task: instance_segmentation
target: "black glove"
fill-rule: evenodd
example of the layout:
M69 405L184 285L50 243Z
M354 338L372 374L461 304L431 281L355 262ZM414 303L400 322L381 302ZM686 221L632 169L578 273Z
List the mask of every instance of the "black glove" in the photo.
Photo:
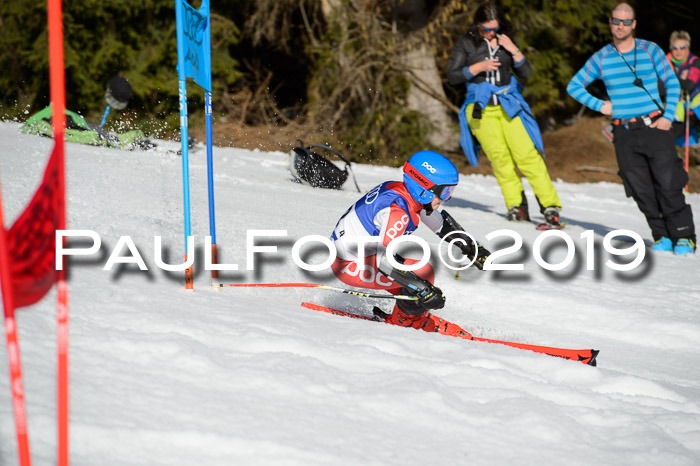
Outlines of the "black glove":
M478 251L476 259L474 263L478 270L483 270L486 259L492 254L484 247L477 243Z
M379 271L397 283L401 285L403 290L409 295L419 297L415 302L417 306L424 310L437 309L443 308L445 303L445 297L441 290L433 285L428 281L421 278L413 272L402 270L395 268L391 268L380 261ZM404 259L397 255L395 258L399 263L404 263Z
M417 294L418 298L417 303L421 308L426 310L439 309L443 308L445 304L445 297L442 291L437 287L426 281L427 286Z
M474 241L466 234L461 226L451 215L444 210L440 212L444 219L443 227L438 234L439 237L443 238L449 234L451 240L460 240L454 241L454 245L460 248L461 252L471 260L475 258L474 263L478 270L483 270L484 264L490 253L489 251L478 243ZM456 232L452 234L449 233Z
M486 259L490 256L490 252L484 247L478 243L474 244L467 236L463 237L460 235L452 235L463 240L461 241L456 241L455 245L459 247L463 254L471 260L474 260L473 265L479 270L483 270Z

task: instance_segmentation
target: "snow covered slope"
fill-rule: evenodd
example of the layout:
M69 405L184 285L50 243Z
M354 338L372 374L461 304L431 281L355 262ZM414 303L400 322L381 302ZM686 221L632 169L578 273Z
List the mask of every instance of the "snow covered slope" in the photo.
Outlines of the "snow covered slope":
M524 247L496 262L524 264L524 271L464 271L459 280L437 261L437 283L447 295L447 307L435 313L480 336L542 345L601 349L597 368L525 351L312 312L298 306L304 300L367 313L375 304L390 310L390 300L369 300L321 290L225 288L215 293L202 266L204 236L209 234L205 150L190 154L192 229L199 247L194 292L185 292L183 273L166 273L155 267L153 237L162 235L166 262L180 262L184 254L181 158L167 151L135 152L67 145L68 228L94 230L102 237L99 255L73 259L70 274L71 455L72 465L340 465L371 464L412 465L630 465L700 465L700 258L647 253L643 264L631 272L616 272L604 264L613 257L603 249L603 236L616 229L633 230L651 242L644 219L620 185L555 183L564 206L562 215L577 252L572 264L560 272L545 271L535 260L534 243L540 234L530 225L507 223L499 187L493 177L463 176L455 195L444 207L492 252L513 244L507 237L484 240L489 233L508 228L523 237ZM329 235L338 217L359 197L350 179L340 191L316 190L290 181L286 154L215 147L217 240L221 262L238 264L240 270L223 274L226 282L308 282L340 285L328 271L313 273L301 271L292 261L292 245L306 235ZM55 295L53 291L37 305L17 311L33 464L56 464ZM52 140L20 134L16 123L0 123L0 179L7 227L19 215L36 188L52 146ZM0 343L0 465L15 465L17 458L6 347ZM132 265L102 270L120 237L130 235L150 270L145 272ZM287 230L287 236L257 241L278 247L277 253L260 255L253 271L247 270L246 230ZM400 169L357 165L354 170L362 190L400 176ZM566 257L563 240L546 240L544 257L553 265ZM587 270L587 230L594 231L595 270ZM317 263L325 259L322 248L310 248L303 257ZM438 239L422 226L417 233L436 250ZM700 216L700 194L687 197Z

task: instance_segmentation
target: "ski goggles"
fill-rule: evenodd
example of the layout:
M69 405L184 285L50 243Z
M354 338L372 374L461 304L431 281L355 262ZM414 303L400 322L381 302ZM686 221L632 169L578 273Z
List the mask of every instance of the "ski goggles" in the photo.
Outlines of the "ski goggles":
M682 46L671 46L670 49L673 50L684 50L688 48L688 46L684 45Z
M627 19L611 18L610 20L613 25L618 25L621 23L625 26L631 26L635 20L633 19Z
M493 28L489 28L482 26L480 26L481 28L485 33L496 32L500 31L501 27L500 26Z
M449 200L452 196L457 186L455 185L436 185L431 188L427 190L434 194L442 200L445 201Z

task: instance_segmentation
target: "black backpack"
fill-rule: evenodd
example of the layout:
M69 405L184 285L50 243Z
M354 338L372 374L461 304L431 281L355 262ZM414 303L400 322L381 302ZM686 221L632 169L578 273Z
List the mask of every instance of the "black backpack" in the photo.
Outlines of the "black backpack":
M302 140L297 140L298 145L291 150L289 164L290 171L296 180L302 183L317 188L340 189L347 179L351 169L350 162L341 154L337 151L327 146L315 144L304 146ZM311 149L320 149L338 156L346 165L343 171L332 162ZM353 174L353 179L359 193L360 191Z

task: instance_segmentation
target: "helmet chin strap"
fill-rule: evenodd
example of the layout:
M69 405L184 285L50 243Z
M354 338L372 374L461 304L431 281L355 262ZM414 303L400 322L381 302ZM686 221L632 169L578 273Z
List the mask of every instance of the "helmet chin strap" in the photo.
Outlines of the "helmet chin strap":
M426 212L426 215L430 216L433 212L434 211L432 207L432 201L429 203L423 204L423 207Z

